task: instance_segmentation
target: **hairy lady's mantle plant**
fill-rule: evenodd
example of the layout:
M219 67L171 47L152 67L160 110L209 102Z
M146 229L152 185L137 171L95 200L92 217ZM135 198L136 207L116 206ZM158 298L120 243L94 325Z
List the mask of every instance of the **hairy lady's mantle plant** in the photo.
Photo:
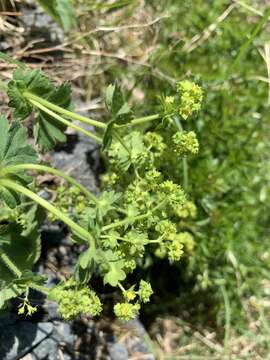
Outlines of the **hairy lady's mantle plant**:
M201 88L191 82L184 81L176 85L176 93L172 96L161 97L160 113L136 119L117 85L110 85L106 92L106 104L111 118L106 124L77 114L72 111L70 85L66 82L57 88L40 70L32 70L17 62L18 66L6 88L9 98L9 106L14 109L14 119L10 124L3 115L0 119L0 222L0 308L5 307L10 298L25 295L18 313L30 315L37 310L31 305L28 295L30 288L43 292L52 300L56 301L63 318L69 320L81 314L99 315L102 310L102 304L91 284L91 276L94 274L103 278L104 285L121 288L123 300L114 306L116 316L124 320L134 318L139 312L142 303L148 302L152 293L151 285L142 279L139 283L126 288L124 283L128 274L134 271L137 265L143 262L146 247L158 256L167 257L171 262L179 261L184 251L191 251L193 246L192 236L178 228L179 220L185 213L195 211L193 204L188 201L181 186L173 182L165 164L176 158L186 162L186 156L197 154L198 143L195 133L182 131L181 122L187 120L192 113L199 110L202 98ZM103 180L104 191L98 198L72 178L55 169L40 163L38 154L27 142L27 130L22 123L32 112L35 116L34 133L36 147L40 152L51 150L56 143L65 141L64 131L68 126L94 140L100 145L109 169ZM30 271L40 255L40 225L44 218L44 211L49 215L48 219L61 221L69 227L72 241L85 245L85 251L80 254L73 274L65 281L52 288L45 287L45 278ZM51 173L64 179L68 185L68 192L59 187L56 201L51 203L36 194L34 180L27 171ZM97 135L72 122L73 119L96 127L99 131ZM73 205L70 210L69 195ZM5 54L0 57L10 60Z

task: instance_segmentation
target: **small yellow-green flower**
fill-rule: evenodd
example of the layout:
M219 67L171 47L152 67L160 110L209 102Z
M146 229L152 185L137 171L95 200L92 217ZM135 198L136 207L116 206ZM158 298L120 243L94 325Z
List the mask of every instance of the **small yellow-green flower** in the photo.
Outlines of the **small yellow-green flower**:
M190 217L191 218L195 218L197 214L197 208L195 204L191 201L186 201L184 204L174 209L175 214L181 218L186 218Z
M132 287L125 291L124 292L123 294L125 298L128 302L133 301L136 297L136 293L134 289L134 286L132 286Z
M150 301L150 298L153 293L153 291L150 283L147 282L143 280L141 280L140 283L138 294L140 298L140 300L144 303L146 303Z
M138 303L134 304L133 304L126 302L124 303L117 303L114 307L114 312L117 317L121 320L127 321L135 318L138 314L140 309L140 305Z
M202 90L199 86L192 82L188 80L180 81L177 85L177 92L179 93L181 104L180 102L179 112L180 116L185 120L189 117L195 112L196 112L201 109L201 104L203 96L203 94Z
M199 149L199 145L197 137L195 132L191 131L188 132L184 131L179 131L174 134L172 139L173 143L174 151L178 154L184 156L190 154L195 155L198 153Z
M168 246L168 257L171 262L174 262L179 261L183 253L183 245L180 241L176 240L173 240Z
M37 307L35 306L33 307L26 298L23 303L23 304L20 305L18 310L18 314L21 315L31 316L33 314L37 311Z

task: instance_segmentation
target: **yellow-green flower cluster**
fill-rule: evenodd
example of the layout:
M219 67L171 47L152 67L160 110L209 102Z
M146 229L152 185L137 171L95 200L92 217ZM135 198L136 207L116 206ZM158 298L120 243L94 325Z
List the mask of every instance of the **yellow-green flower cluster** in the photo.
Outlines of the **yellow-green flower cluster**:
M138 293L134 290L134 286L133 286L127 290L124 291L123 294L125 298L127 301L128 302L132 301L136 298L137 294Z
M176 224L166 219L165 220L161 220L155 227L155 229L161 236L167 240L172 238L176 233Z
M143 303L146 303L150 301L150 298L153 293L153 291L150 283L147 282L143 280L141 280L138 292L140 299Z
M133 319L138 315L140 308L140 304L136 303L137 304L133 304L128 302L123 302L125 303L117 303L114 307L114 312L117 317L121 320L127 321Z
M96 316L100 314L102 310L102 305L99 298L95 292L86 287L71 287L64 285L60 285L53 288L49 295L49 298L57 302L59 307L58 308L61 315L65 320L71 320L75 318L80 315L85 315ZM71 284L67 281L67 285Z
M195 218L197 214L197 208L195 204L191 201L187 201L182 205L180 206L175 209L175 214L181 218Z
M122 289L123 297L124 295L125 302L121 303L117 303L114 307L114 312L117 317L121 320L125 320L125 321L133 319L138 315L140 308L140 302L145 303L149 302L150 298L153 293L152 286L147 282L141 279L138 291L134 291L135 285L134 285L127 290ZM135 300L138 295L139 299L134 303L130 303Z
M170 180L167 180L160 184L160 189L166 196L167 201L170 206L180 205L184 203L186 201L186 197L184 192L180 185L174 183Z
M194 239L192 235L188 232L180 232L175 236L175 240L184 245L186 251L187 250L188 252L192 252L194 248Z
M199 145L197 137L195 133L196 132L190 131L189 132L183 131L179 131L174 134L172 139L173 143L173 148L176 153L180 155L185 156L190 154L195 155L198 153L199 149Z
M192 82L188 80L180 81L177 85L177 92L179 93L181 102L179 109L179 115L185 120L189 118L193 113L199 111L201 107L202 97L203 99L203 94L202 90L199 86Z
M175 238L168 246L168 259L172 262L174 262L179 261L183 253L183 244L179 241L176 239Z
M30 316L34 314L37 310L37 308L36 306L32 306L29 302L28 299L24 299L23 303L19 306L18 313L19 315L23 315Z

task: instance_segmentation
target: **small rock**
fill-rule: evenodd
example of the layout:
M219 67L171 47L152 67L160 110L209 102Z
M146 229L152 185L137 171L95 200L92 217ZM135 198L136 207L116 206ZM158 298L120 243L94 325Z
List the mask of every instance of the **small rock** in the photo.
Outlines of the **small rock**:
M1 331L0 336L0 360L16 360L21 358L28 353L31 352L32 348L38 345L45 339L50 336L53 330L53 325L50 323L42 323L36 324L28 322L19 322L15 324L5 327L5 332Z
M57 343L54 339L48 338L40 343L31 353L33 360L59 360Z
M57 342L73 346L75 340L75 336L73 332L72 331L71 325L69 323L61 322L54 322L54 335L53 337Z
M126 348L124 344L119 343L115 343L108 346L108 350L111 360L128 360L129 357L127 348Z

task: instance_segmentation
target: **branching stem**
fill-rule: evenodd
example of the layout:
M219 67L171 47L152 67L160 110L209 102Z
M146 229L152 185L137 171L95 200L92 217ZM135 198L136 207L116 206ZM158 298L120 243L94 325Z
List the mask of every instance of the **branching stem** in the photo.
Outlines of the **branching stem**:
M77 224L71 219L57 208L46 200L41 197L25 187L11 180L5 179L0 179L0 185L1 185L14 191L22 194L34 201L41 206L54 215L60 220L70 227L73 231L79 235L85 240L93 244L94 240L90 233L86 230Z
M30 103L41 110L60 122L66 126L72 128L77 131L94 140L98 143L100 144L102 143L102 139L96 135L73 123L59 115L49 109L45 106L44 106L40 103L34 100L30 99L29 98Z
M50 102L49 101L42 98L29 92L24 92L23 95L29 100L33 100L44 106L49 109L55 112L63 115L66 116L71 119L80 121L80 122L93 126L97 128L105 129L106 128L106 124L102 123L102 122L91 119L73 112L69 110L63 108Z
M6 253L5 253L1 251L0 256L1 261L5 264L8 269L17 277L20 278L22 275L22 273L13 262ZM31 288L46 294L48 294L49 291L46 287L32 283L30 285Z
M20 278L22 274L22 273L17 267L5 253L1 250L0 257L0 258L2 261L6 266L16 277Z
M123 226L131 222L131 221L134 222L146 219L147 218L152 215L153 211L154 212L163 206L167 200L168 199L164 199L162 202L151 210L144 214L133 217L132 218L128 217L120 221L107 225L103 226L102 231L103 232L111 229L114 228Z
M139 125L146 123L150 121L156 120L162 117L162 114L152 114L154 115L150 115L143 117L137 118L132 120L127 124L117 126L120 127L118 128L125 127Z
M94 202L97 204L98 200L96 196L89 191L82 185L73 178L72 177L65 174L61 171L57 169L48 166L37 164L20 164L18 165L8 166L1 170L1 175L3 175L11 173L16 173L17 171L24 170L33 170L50 173L60 177L62 178L71 184L77 187L77 188Z

